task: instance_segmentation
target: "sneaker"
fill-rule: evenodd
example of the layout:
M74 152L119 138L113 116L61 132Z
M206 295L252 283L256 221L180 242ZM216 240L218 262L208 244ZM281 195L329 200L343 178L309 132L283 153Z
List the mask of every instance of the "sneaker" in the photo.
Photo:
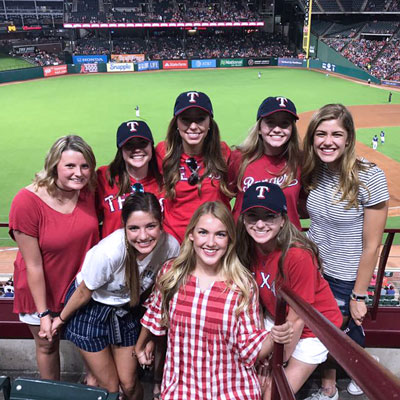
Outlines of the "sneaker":
M352 395L361 395L364 393L363 391L354 380L351 380L347 387L347 392ZM379 357L375 355L372 355L373 358L378 362L379 362Z
M308 397L303 400L338 400L339 398L339 393L337 389L336 389L335 393L331 396L326 395L323 391L323 388L321 388L317 391L319 392L314 393L309 397Z

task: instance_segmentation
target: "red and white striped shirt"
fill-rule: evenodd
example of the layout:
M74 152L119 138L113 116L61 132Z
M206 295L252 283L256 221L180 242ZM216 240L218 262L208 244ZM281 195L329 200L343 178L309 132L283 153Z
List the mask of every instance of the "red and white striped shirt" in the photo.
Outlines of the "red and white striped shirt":
M168 348L161 390L161 399L166 400L236 399L251 400L261 399L261 393L254 365L263 342L269 333L261 329L257 296L252 296L252 301L247 310L235 315L240 299L239 292L228 288L224 281L216 281L205 291L200 290L196 276L189 275L186 282L173 297L170 303L170 324L168 332ZM153 300L142 320L142 325L158 336L166 334L167 329L161 325L161 293L155 286Z

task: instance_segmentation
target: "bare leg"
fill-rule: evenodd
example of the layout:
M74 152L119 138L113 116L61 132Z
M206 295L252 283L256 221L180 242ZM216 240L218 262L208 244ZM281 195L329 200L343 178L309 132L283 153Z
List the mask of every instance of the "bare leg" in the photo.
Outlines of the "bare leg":
M132 354L135 346L124 347L112 345L111 348L113 354L114 360L118 375L120 384L124 394L128 400L143 400L143 388L138 378L137 371L138 363L136 358Z
M167 336L162 336L157 338L156 343L156 347L154 365L154 378L153 395L159 395L161 391L161 385L163 374L163 370L164 366L167 347Z
M107 346L106 348L98 352L89 352L79 349L81 354L84 359L85 363L93 375L99 386L104 388L113 393L119 392L119 381L116 367L114 361L113 355L110 346Z
M54 335L52 342L49 341L38 336L38 334L41 326L29 325L28 326L34 338L36 347L36 357L40 375L41 379L60 380L60 365L59 342L59 337Z

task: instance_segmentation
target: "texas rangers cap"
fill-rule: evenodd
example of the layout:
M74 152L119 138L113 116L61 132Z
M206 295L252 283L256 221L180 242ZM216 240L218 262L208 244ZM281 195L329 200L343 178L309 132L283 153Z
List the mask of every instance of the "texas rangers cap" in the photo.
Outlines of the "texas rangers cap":
M206 94L202 92L193 91L189 91L180 94L177 98L175 103L174 110L174 117L180 114L184 111L190 108L199 108L203 110L212 116L213 116L213 111L212 104L210 98Z
M152 143L154 143L153 137L150 129L148 125L144 121L130 120L132 121L123 122L119 127L117 131L117 147L120 148L127 143L130 139L135 138L141 138L147 140Z
M269 97L264 100L261 104L258 110L257 115L257 122L261 118L268 116L274 113L284 111L292 114L297 121L299 118L294 103L289 99L285 97L277 97Z
M268 211L275 214L286 213L287 211L287 204L285 196L281 188L277 185L272 183L264 182L259 182L250 186L244 193L244 197L242 205L241 214L242 214L251 209L258 207L263 208Z

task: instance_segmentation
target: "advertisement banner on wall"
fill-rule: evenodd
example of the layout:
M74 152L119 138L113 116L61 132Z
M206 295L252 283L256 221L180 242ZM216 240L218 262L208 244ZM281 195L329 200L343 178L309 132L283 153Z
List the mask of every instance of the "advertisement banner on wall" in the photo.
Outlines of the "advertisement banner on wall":
M143 54L112 54L111 56L111 60L112 62L123 63L134 63L141 62L145 60L145 55Z
M74 55L73 58L73 63L75 64L94 63L107 63L108 60L106 55Z
M323 69L329 72L335 72L336 70L336 65L334 64L322 62L321 67Z
M235 58L233 59L220 59L219 62L219 66L222 67L243 67L244 65L244 59L240 58Z
M202 60L191 60L191 68L216 68L217 66L217 64L216 59L204 59Z
M43 67L43 69L44 77L48 77L62 75L67 74L67 65L59 65L57 66L49 66Z
M250 58L247 60L247 64L249 67L253 67L266 66L272 65L271 60L270 58L262 58L264 59L258 58Z
M386 80L382 80L382 84L387 85L393 86L400 87L400 82L398 81L392 81Z
M98 71L98 64L96 63L89 63L85 64L81 64L80 71L80 73L97 73Z
M293 67L303 67L303 60L295 58L278 58L278 66Z
M132 63L107 63L107 72L133 72L134 70L134 64Z
M159 61L144 61L137 64L137 69L138 71L153 70L158 70L159 68Z
M163 69L187 69L188 67L188 60L163 60Z

